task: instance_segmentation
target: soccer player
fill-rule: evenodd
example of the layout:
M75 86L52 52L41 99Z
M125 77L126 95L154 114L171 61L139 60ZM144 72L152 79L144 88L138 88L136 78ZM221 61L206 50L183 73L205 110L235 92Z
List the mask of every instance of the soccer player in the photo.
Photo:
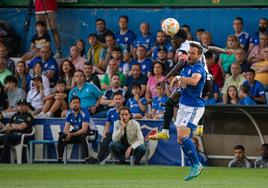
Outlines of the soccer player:
M201 96L206 80L206 72L202 62L200 58L202 55L202 48L198 45L190 42L190 48L188 54L188 60L189 64L184 67L181 72L180 76L174 77L171 83L172 87L176 85L183 89L182 90L179 105L180 107L177 113L177 117L175 123L177 131L178 141L185 155L189 158L192 165L189 175L185 177L185 181L191 180L191 179L200 175L202 171L203 167L199 160L193 141L191 139L194 131L196 130L198 122L203 115L205 110L204 100Z

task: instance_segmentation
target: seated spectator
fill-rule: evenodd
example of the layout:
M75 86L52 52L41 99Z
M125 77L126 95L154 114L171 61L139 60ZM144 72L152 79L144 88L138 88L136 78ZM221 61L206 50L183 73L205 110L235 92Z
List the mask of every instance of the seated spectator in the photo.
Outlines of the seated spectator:
M98 87L100 90L101 88L100 81L98 77L94 72L93 74L93 65L88 63L89 62L86 62L83 67L83 71L86 77L86 82L91 83Z
M58 65L55 59L52 57L51 52L49 47L45 46L43 46L40 51L41 55L40 57L37 57L32 60L28 65L29 70L30 69L33 69L34 65L39 62L43 63L42 64L42 71L45 76L49 79L50 86L52 89L55 85L58 78Z
M246 72L251 66L251 65L247 60L246 54L245 50L241 47L237 49L235 55L235 62L239 64L240 65L241 73L244 77L246 76ZM231 70L231 66L230 65L227 75L229 74L230 75L231 73L230 68Z
M168 59L167 57L168 53L166 48L161 46L158 50L156 62L159 62L163 64L164 66L164 75L166 75L171 71L175 64L174 63L172 59Z
M98 18L95 23L96 25L96 30L97 30L99 34L98 37L98 41L105 47L108 47L106 46L105 46L106 38L108 35L113 36L114 36L114 33L106 27L106 23L104 19L100 18Z
M134 49L133 47L132 53L133 57L136 57L136 49L141 45L145 47L146 49L146 57L151 57L154 43L155 42L155 38L150 31L150 27L149 23L145 22L142 22L140 25L140 34L138 35L137 36L133 43Z
M153 71L152 76L150 76L147 83L146 92L146 100L149 102L151 102L151 99L157 96L156 89L156 84L164 80L164 65L158 62L155 62L153 66Z
M150 113L146 114L145 118L154 119L163 119L164 114L165 110L165 105L168 98L165 92L165 84L159 83L156 86L156 88L157 96L152 99L152 111Z
M114 127L112 138L113 142L111 142L109 146L111 153L116 156L115 157L119 159L120 163L120 164L124 164L126 159L130 158L131 155L133 155L135 160L135 164L139 165L140 163L141 158L145 155L146 151L146 149L144 143L144 139L143 135L141 131L140 125L137 121L133 120L129 108L125 107L122 107L119 112L120 116L120 120L116 121Z
M252 65L251 68L255 70L256 76L255 74L255 79L259 81L264 85L265 89L265 91L268 91L268 47L267 47L263 49L264 61L259 62Z
M241 99L240 102L241 105L256 105L256 103L250 94L250 86L246 84L244 84L240 86Z
M3 163L9 163L10 161L10 150L13 145L18 145L21 141L22 132L23 133L30 133L32 130L33 123L33 119L32 115L28 112L29 108L28 109L29 103L24 99L20 99L17 104L18 108L18 112L10 118L9 123L8 123L3 127L1 131L5 133L4 134L0 136L0 145L3 145L3 149L0 158L0 162ZM28 138L25 138L26 143Z
M0 45L0 59L3 58L5 59L6 63L6 67L14 76L15 72L15 63L8 55L8 50L6 46L5 45L1 45L1 42Z
M4 116L9 118L17 112L17 104L20 99L24 99L26 98L26 94L25 91L20 88L18 88L17 83L17 78L11 75L5 78L5 88L7 93L8 99L8 109L2 112Z
M86 59L82 57L81 57L79 48L77 47L79 46L73 45L75 46L71 46L70 51L70 60L74 66L76 70L80 69L81 71L83 68L83 66L86 61Z
M96 72L100 74L103 74L105 72L106 66L105 64L101 64L100 59L100 53L103 48L103 47L99 42L97 38L99 37L95 34L93 33L88 36L88 43L89 43L91 47L89 49L87 53L87 58L88 62L94 66L94 72Z
M0 111L4 110L8 108L8 97L3 85L2 84L0 81Z
M126 96L125 94L126 99L133 96L131 92L132 90L132 86L135 84L137 84L141 86L141 96L143 97L145 96L147 81L148 80L146 76L141 73L141 68L139 64L133 64L131 70L130 76L128 76L126 82L124 86L124 90L126 91Z
M114 93L119 92L124 96L125 92L121 86L120 88L120 78L118 74L115 74L111 76L111 89L106 90L101 98L100 104L103 106L103 110L107 115L107 111L112 108L113 108L115 104L114 105L113 97Z
M26 63L23 61L18 61L16 65L15 76L17 78L18 84L18 88L20 88L24 90L27 93L30 88L30 84L31 78L27 72L26 67Z
M259 21L258 27L258 31L257 31L251 35L249 48L248 52L252 52L250 51L252 50L254 46L256 46L260 44L260 35L265 34L267 34L268 25L268 21L267 19L263 17L264 18L260 18Z
M6 59L2 58L0 58L0 81L2 85L4 85L4 81L7 76L12 75L12 73L7 69L6 64L7 64Z
M223 99L224 104L226 104L227 100L227 88L232 85L233 85L238 89L243 83L245 79L245 77L241 74L239 73L241 72L240 69L240 65L236 63L233 63L231 66L231 76L227 78L222 89Z
M75 85L74 80L74 76L75 68L73 64L70 60L66 59L65 60L64 59L60 65L60 79L65 81L66 83L66 88L67 90L71 90Z
M206 154L204 152L200 151L199 146L199 142L198 138L194 137L193 136L192 140L196 148L197 153L200 163L204 166L208 166L208 158Z
M128 62L124 62L123 59L122 53L120 48L117 47L113 49L112 52L112 59L116 60L118 65L119 65L119 71L125 75L127 77L129 73L130 66ZM110 71L109 65L106 72L107 73L109 74L109 69Z
M236 145L234 148L234 150L235 158L230 161L228 165L228 167L234 167L245 168L249 168L253 167L253 165L251 161L246 157L245 152L245 148L241 145Z
M243 49L247 50L249 46L250 35L247 32L243 31L244 22L242 17L236 17L233 22L233 28L235 33L233 34L238 37L239 41L240 44Z
M83 39L80 39L76 41L75 45L78 47L80 54L81 57L86 58L85 53L85 43Z
M230 54L222 53L221 55L220 53L218 64L221 66L224 73L227 74L230 66L235 62L235 54ZM227 37L226 44L226 49L231 50L236 50L238 49L240 44L239 43L238 38L234 35L230 35Z
M37 77L41 77L42 78L42 82L44 87L45 93L50 93L50 86L48 78L42 73L42 63L40 62L38 62L34 65L33 70L33 78ZM30 83L30 90L33 86L33 80L31 80Z
M100 107L100 103L101 97L102 95L100 90L93 84L86 82L86 78L82 70L76 70L74 76L75 81L76 85L69 93L68 98L68 102L70 103L72 97L77 96L79 97L81 102L81 106L83 109L87 109L90 113L92 115L96 114L102 109L98 108ZM64 114L63 112L62 116Z
M261 158L257 159L255 162L254 167L257 168L267 168L268 166L268 145L267 143L263 143L265 144L262 144L261 149Z
M57 152L58 150L58 163L62 163L64 148L66 144L71 143L80 143L82 147L81 146L82 152L82 156L85 160L85 162L89 162L89 156L88 147L87 143L86 138L89 134L89 131L95 129L91 123L90 116L89 112L81 107L81 102L79 96L75 96L70 99L70 110L67 112L66 117L65 124L63 132L60 132L59 134ZM72 128L71 132L70 130L71 126Z
M128 106L130 110L131 114L134 119L142 119L144 115L146 110L146 106L147 102L145 98L143 97L141 97L141 86L137 84L136 84L132 86L132 93L133 97L129 98L126 103L126 106Z
M131 68L133 64L138 64L136 63L140 64L142 74L146 75L148 78L151 74L152 68L152 64L153 64L151 60L150 59L146 57L146 48L144 46L141 46L137 47L136 53L137 59L133 59L131 62L130 67Z
M45 89L43 84L42 82L42 78L41 76L37 76L33 78L33 85L31 89L29 91L27 95L27 102L29 102L33 108L32 110L31 108L31 114L34 116L40 113L44 105L45 99L50 93L49 91Z
M119 71L119 66L116 60L115 59L111 59L108 66L109 68L109 74L107 73L105 73L101 81L101 86L102 90L106 90L110 88L111 88L110 83L111 76L115 74L118 74L120 78L120 86L122 86L122 88L125 83L125 79L126 79L124 75L124 74Z
M205 106L206 105L215 105L221 102L219 98L220 92L218 85L214 82L213 81L212 90L213 91L209 91L204 97Z
M31 60L33 58L40 55L40 49L44 46L50 47L50 43L51 41L49 33L48 33L46 24L44 21L38 20L35 25L36 33L31 40L30 52L28 52L22 56L22 60L25 61Z
M253 69L249 69L246 73L246 79L243 84L244 85L248 85L249 87L249 94L255 102L255 103L260 104L266 104L266 98L264 88L262 83L256 80L255 79L255 71Z
M55 116L56 117L60 117L61 112L68 109L68 102L67 100L68 92L66 89L66 82L63 80L58 80L56 86L55 92L49 95L44 98L45 101L44 106L42 109L42 111L35 117L43 118L47 117L51 117ZM60 113L57 113L58 112Z
M121 92L119 91L118 91L114 93L113 98L114 107L108 110L107 114L107 118L104 129L103 128L102 139L99 152L97 157L100 162L104 160L109 154L110 153L109 146L109 145L112 140L112 135L114 127L114 122L118 120L119 120L119 111L123 106L124 99Z
M158 30L157 35L154 47L153 48L152 59L151 57L152 61L155 61L157 57L158 49L162 46L163 48L163 46L167 49L168 53L167 58L169 59L173 59L174 55L174 51L175 51L171 44L167 41L167 37L163 31L159 31Z
M268 34L266 33L260 35L260 39L259 44L254 46L250 52L247 59L251 64L253 64L263 61L264 59L263 48L264 50L267 46L268 48Z
M202 33L200 37L200 41L202 45L203 44L205 46L214 46L214 44L212 42L212 37L210 32L206 31L202 32Z
M188 40L192 41L193 39L191 32L190 26L186 24L183 24L182 27L182 29L186 32L188 37L187 36L187 40Z
M227 97L226 102L223 103L225 104L229 104L236 105L240 104L240 100L237 87L233 85L232 85L228 87L227 90Z

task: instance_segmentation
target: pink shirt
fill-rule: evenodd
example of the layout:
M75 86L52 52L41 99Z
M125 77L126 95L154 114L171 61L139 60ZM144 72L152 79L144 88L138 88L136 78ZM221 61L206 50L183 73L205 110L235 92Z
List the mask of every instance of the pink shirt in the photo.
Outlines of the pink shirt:
M164 80L164 76L161 76L159 80L157 80L155 76L150 76L147 83L147 90L149 87L149 89L151 93L151 98L153 98L157 96L156 89L156 85L157 83L162 81Z
M76 58L77 59L72 60L73 65L74 65L76 70L81 69L79 70L83 70L83 66L86 61L87 60L80 56Z

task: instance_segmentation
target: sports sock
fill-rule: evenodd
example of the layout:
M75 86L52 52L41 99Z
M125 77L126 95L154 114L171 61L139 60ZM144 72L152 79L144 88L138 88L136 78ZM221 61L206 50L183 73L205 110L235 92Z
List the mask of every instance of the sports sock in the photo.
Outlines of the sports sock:
M195 146L190 138L186 137L182 140L182 144L185 150L185 154L186 152L188 156L193 165L196 165L194 164L198 165L199 163L199 161Z

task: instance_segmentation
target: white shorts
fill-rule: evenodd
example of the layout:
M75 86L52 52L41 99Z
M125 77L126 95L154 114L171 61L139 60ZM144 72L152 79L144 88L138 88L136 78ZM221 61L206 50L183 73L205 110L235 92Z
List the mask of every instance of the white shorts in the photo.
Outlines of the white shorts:
M197 125L199 121L203 115L205 110L205 107L194 107L188 106L181 104L179 104L179 109L177 112L176 121L175 123L176 127L183 126L185 126L190 128L193 130L195 130Z

